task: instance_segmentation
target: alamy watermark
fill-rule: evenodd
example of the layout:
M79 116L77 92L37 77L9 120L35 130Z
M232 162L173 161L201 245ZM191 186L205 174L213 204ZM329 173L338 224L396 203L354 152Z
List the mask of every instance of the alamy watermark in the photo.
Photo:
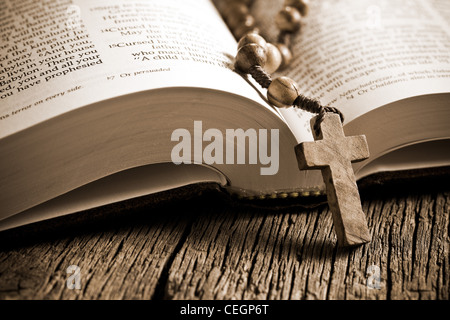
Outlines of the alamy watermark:
M71 30L75 30L81 28L82 23L81 16L81 10L79 6L78 5L74 5L70 4L67 8L65 13L67 17L66 24L67 29Z
M194 121L193 137L188 129L180 128L173 131L171 137L171 141L178 142L173 148L171 154L171 161L176 164L182 164L202 163L210 165L217 164L247 164L261 164L260 175L275 175L279 169L279 129L248 129L245 131L242 129L226 129L225 133L216 128L209 128L203 132L203 125L202 121Z
M369 29L381 29L382 24L381 13L382 11L380 7L376 5L370 5L366 10L367 18L366 23L366 27Z
M80 290L81 288L81 270L78 266L74 265L70 265L66 270L66 273L69 275L66 281L66 287L70 290L75 290L73 289Z
M367 287L371 289L381 289L381 271L379 266L375 265L370 265L367 270L367 273L368 277L366 283Z

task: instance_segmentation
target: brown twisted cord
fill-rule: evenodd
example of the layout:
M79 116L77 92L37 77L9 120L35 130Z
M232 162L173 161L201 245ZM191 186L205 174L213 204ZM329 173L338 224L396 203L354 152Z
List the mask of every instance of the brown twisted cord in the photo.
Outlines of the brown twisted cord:
M298 107L304 110L309 112L318 114L316 121L313 129L318 137L320 133L320 125L324 119L325 113L330 112L335 113L339 115L342 123L344 122L344 117L341 111L334 107L323 107L317 100L306 97L300 94L296 99L293 104L293 106ZM289 47L291 43L292 33L285 31L280 31L278 35L277 42L284 44Z
M302 109L303 110L313 113L320 113L323 108L320 104L319 101L309 98L301 94L300 93L293 103L293 105Z
M264 88L268 88L272 81L271 77L270 76L262 67L258 65L253 65L248 71L248 72L255 80L258 83Z
M302 95L299 95L294 102L292 106L298 107L303 110L313 113L317 113L318 115L314 124L313 128L317 137L320 135L320 125L322 122L326 113L329 112L335 113L339 115L342 123L344 122L344 117L341 111L334 107L323 107L317 100L306 97Z
M325 112L329 112L338 114L340 117L341 122L344 123L344 116L342 112L337 108L333 107L324 107Z
M314 125L314 131L318 137L320 133L320 125L324 119L325 113L330 112L335 113L339 115L342 123L344 122L344 117L341 111L334 107L324 107L320 104L318 100L312 99L300 94L293 102L293 106L309 112L318 114L316 121ZM262 67L258 65L253 65L247 72L264 88L268 88L272 81L271 77Z

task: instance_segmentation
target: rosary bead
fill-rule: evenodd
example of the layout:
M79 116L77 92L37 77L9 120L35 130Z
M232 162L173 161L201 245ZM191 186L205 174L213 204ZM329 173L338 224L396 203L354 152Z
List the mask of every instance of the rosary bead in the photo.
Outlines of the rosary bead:
M236 58L235 67L242 72L247 73L249 69L253 66L258 65L264 67L267 59L266 54L265 48L259 45L254 43L250 43L241 47L238 51Z
M241 38L240 39L238 43L238 49L239 49L245 45L253 43L257 44L263 47L266 47L267 42L266 41L263 37L258 34L252 33L250 33L245 35Z
M277 43L276 46L280 52L282 59L282 60L281 64L279 68L280 70L285 68L289 65L292 60L293 57L291 51L287 45L281 43Z
M292 106L294 102L299 95L299 91L296 82L291 79L287 77L280 77L274 79L268 88L267 97L270 103L280 108L286 108Z
M300 13L302 16L306 16L308 12L309 8L308 1L306 0L285 0L284 4L286 5L284 6L288 6L296 8Z
M282 56L278 48L274 45L270 43L267 43L265 49L266 47L266 53L267 59L266 64L264 68L266 72L270 74L276 72L274 71L278 70L282 62Z
M278 28L282 31L293 33L299 30L301 25L301 17L300 13L296 8L288 6L287 6L282 10L280 11L276 17L275 22Z

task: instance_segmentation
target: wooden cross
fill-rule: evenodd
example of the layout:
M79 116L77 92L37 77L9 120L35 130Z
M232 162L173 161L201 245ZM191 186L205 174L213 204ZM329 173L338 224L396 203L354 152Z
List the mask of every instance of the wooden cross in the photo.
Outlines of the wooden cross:
M328 203L333 215L333 220L339 246L353 246L363 244L371 241L371 237L369 232L365 215L362 209L360 198L351 162L361 161L370 157L365 135L346 137L338 114L327 113L320 125L320 133L318 137L314 132L315 142L302 142L295 147L299 169L321 169L324 182L326 186ZM312 129L316 117L311 120Z

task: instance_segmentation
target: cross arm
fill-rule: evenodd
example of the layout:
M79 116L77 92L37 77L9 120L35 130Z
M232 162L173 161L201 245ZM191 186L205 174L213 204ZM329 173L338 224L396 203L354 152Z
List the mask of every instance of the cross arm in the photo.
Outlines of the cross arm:
M328 152L326 152L327 148L323 148L328 144L323 140L312 142L305 142L301 143L295 147L295 150L298 162L298 166L300 170L309 169L319 169L327 166L329 162L327 161L329 158L327 155Z
M349 153L349 159L353 162L357 162L362 161L368 158L370 154L369 151L367 140L365 135L357 135L359 136L355 136L347 137L347 150Z

